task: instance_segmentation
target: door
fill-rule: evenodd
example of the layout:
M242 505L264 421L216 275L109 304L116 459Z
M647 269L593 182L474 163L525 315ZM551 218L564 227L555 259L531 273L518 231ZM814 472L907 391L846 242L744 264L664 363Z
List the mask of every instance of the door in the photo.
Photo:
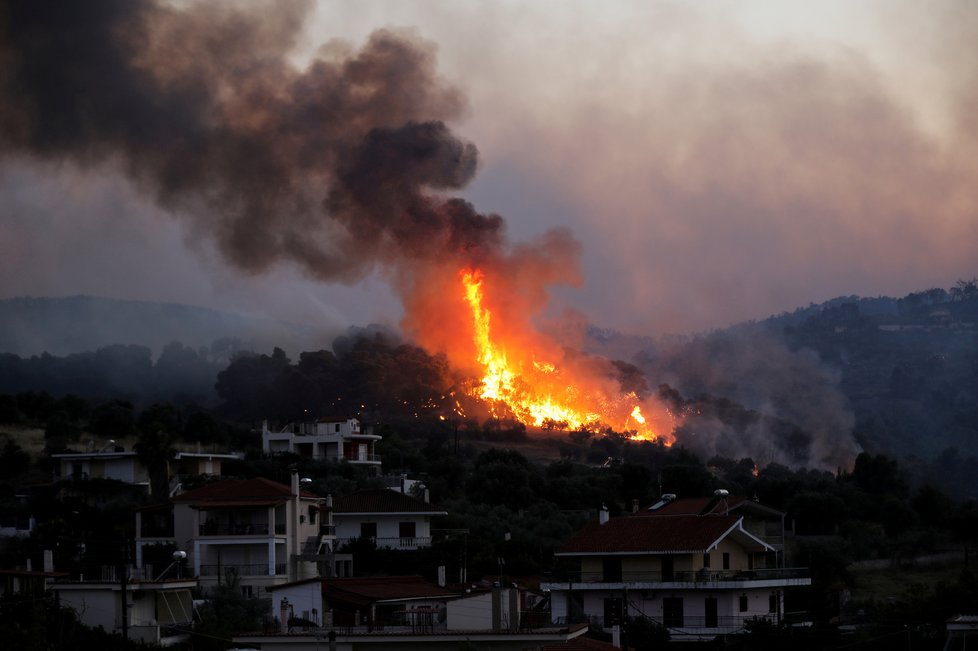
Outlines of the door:
M684 627L683 598L668 597L663 599L663 624L667 627Z
M670 582L674 580L674 560L672 556L663 556L661 560L662 580L664 582Z
M623 602L621 598L606 598L604 601L604 626L607 627L623 624Z
M708 597L705 601L705 621L704 623L706 628L716 628L718 625L718 602L716 598Z

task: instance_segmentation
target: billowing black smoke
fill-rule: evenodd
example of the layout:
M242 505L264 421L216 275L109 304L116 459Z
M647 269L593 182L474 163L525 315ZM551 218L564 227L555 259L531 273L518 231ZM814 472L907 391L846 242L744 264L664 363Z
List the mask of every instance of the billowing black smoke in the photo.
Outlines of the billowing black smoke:
M436 77L432 45L406 34L381 29L357 52L333 43L301 71L288 58L307 8L299 3L268 3L264 11L216 8L206 3L182 10L150 0L89 0L85 2L24 2L1 0L0 5L0 144L2 155L66 161L83 166L115 165L166 208L187 217L214 235L227 259L244 270L259 271L280 260L292 260L318 279L351 281L360 277L374 266L494 248L501 242L503 219L478 213L466 202L441 198L436 192L460 189L472 178L477 164L477 148L455 137L444 123L459 116L465 104L460 94Z

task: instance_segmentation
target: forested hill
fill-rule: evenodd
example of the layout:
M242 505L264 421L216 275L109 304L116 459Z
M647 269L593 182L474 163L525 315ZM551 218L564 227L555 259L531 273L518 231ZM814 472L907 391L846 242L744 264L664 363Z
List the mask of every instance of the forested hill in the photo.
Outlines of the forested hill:
M61 298L41 298L23 297L0 300L0 352L24 356L47 354L59 356L92 351L117 344L146 346L158 355L169 342L179 341L192 348L207 346L220 339L237 339L241 347L256 350L269 350L276 345L290 351L315 350L323 346L314 327L256 318L204 308L178 304L112 299L87 296L74 296Z
M847 465L861 451L924 459L978 457L978 281L967 281L948 290L932 289L897 299L845 297L771 318L700 335L680 338L627 337L610 331L593 331L588 351L622 361L616 366L647 394L656 392L684 414L680 443L701 457L753 458L757 462L830 469ZM290 419L354 403L377 420L439 412L459 381L443 359L378 331L355 329L341 337L312 342L295 352L266 354L276 345L249 344L227 338L226 329L246 322L218 313L194 308L79 298L50 301L23 299L0 302L0 394L44 390L56 396L73 393L89 399L126 399L138 405L161 401L211 403L230 419ZM53 341L81 342L90 329L114 344L94 345L88 352L20 358L10 343L18 328ZM194 339L184 333L194 329L223 340ZM50 324L75 313L73 329ZM227 367L234 355L249 349L256 352Z
M912 293L900 299L844 297L770 318L696 336L665 341L639 340L631 358L646 376L668 384L693 405L715 405L718 399L730 401L745 409L773 415L799 426L814 442L823 441L827 447L849 443L870 452L931 459L941 455L978 455L978 280L962 281L948 290L938 288ZM624 342L605 332L601 334L599 348L624 350ZM723 443L722 435L716 435L715 446ZM851 430L851 440L841 433Z

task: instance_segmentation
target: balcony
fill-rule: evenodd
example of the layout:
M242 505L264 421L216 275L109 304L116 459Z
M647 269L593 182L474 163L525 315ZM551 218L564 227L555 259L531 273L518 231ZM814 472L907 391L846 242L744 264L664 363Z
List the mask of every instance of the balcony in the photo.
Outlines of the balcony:
M269 527L268 523L259 523L231 524L210 522L199 525L199 536L267 536L269 533ZM280 525L275 525L276 533L285 533L284 523L281 527L282 531L278 531Z
M378 549L382 548L386 548L406 550L413 550L430 547L432 542L432 537L377 537L368 539L373 541ZM351 538L337 538L335 544L337 550L345 545L361 539L360 537L355 537Z
M242 576L272 576L283 575L287 573L287 564L276 564L274 574L269 574L269 567L267 563L255 564L244 564L223 563L219 564L202 564L200 567L200 577L211 577L222 576L230 572Z
M545 579L544 583L557 584L574 584L575 589L585 588L590 584L656 584L660 583L707 584L711 586L726 583L758 581L810 581L810 573L808 568L778 568L772 569L738 570L717 570L705 569L694 571L676 571L672 572L650 571L623 571L615 575L606 575L602 572L586 572L574 571L553 573Z

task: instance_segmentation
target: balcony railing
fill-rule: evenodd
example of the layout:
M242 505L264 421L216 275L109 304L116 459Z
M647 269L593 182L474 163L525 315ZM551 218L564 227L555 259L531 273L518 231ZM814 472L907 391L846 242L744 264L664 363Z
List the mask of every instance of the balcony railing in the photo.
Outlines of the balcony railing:
M374 541L377 548L406 549L414 549L430 547L432 542L432 537L378 537L369 539ZM355 537L351 538L340 538L336 539L335 546L338 550L342 546L360 539L360 537Z
M755 614L739 616L718 616L714 617L681 615L674 614L663 620L653 620L657 623L670 628L681 628L684 633L699 634L717 634L730 633L742 630L748 625L761 621L765 621L773 624L777 623L776 614L760 615ZM578 623L589 623L592 627L603 628L620 622L610 622L606 624L604 617L595 615L589 616L583 615L576 618L557 618L554 624L564 625Z
M199 525L199 535L204 536L236 536L259 535L268 535L269 531L269 523L230 524L216 523L205 523ZM284 524L283 524L281 533L284 533ZM278 533L278 527L276 525L276 533Z
M693 571L675 571L671 573L658 571L624 571L610 575L600 572L555 572L544 578L545 582L560 583L706 583L741 581L760 581L802 579L810 578L809 568L779 568L777 569L731 570L714 570L708 569Z
M204 577L221 576L230 573L235 573L240 576L272 576L269 572L269 567L267 563L257 564L240 564L222 563L220 564L202 564L200 567L200 576ZM275 564L274 575L279 575L286 574L287 570L287 564Z

